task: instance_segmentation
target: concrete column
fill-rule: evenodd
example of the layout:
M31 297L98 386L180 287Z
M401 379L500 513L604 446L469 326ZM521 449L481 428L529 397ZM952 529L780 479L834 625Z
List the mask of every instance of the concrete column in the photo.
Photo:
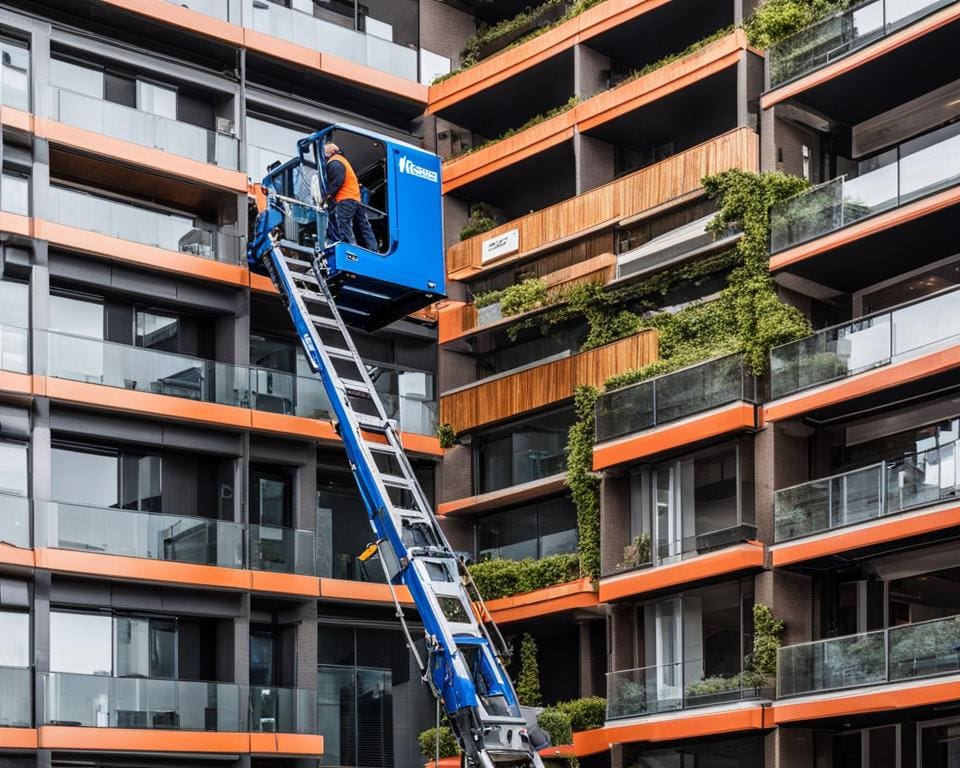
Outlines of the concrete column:
M609 58L583 44L574 46L574 92L582 101L606 89L608 80L608 73L611 67L611 63Z
M814 765L814 731L807 729L787 729L779 728L766 735L764 742L764 760L765 768L808 768ZM816 761L818 766L823 763Z
M469 215L469 204L463 200L446 194L443 199L444 248L448 248L460 241L460 233L468 221Z
M782 170L779 166L776 145L776 134L775 107L770 108L760 112L760 168L764 171L771 171Z
M766 605L772 610L774 617L783 621L785 626L781 639L784 646L810 641L812 637L812 581L809 577L787 571L778 571L766 570L755 576L755 603Z
M574 137L574 152L576 176L576 195L581 194L611 181L614 176L614 147L604 142L576 133Z
M617 603L610 606L608 614L609 630L608 661L608 671L628 670L636 668L640 650L637 646L636 615L636 606L631 603Z
M233 631L234 662L233 666L234 682L240 685L249 685L249 672L250 610L251 596L248 592L242 596L242 611L234 620Z
M468 445L458 445L445 451L444 459L438 468L440 475L438 502L444 502L464 498L474 495L473 461L472 447Z
M318 635L317 626L317 605L314 601L298 606L299 622L297 633L297 657L296 686L308 690L316 690L317 684Z

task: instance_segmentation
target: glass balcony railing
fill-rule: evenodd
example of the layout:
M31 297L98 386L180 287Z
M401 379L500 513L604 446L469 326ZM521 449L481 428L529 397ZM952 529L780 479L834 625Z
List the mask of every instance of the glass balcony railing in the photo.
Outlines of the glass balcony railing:
M34 672L30 668L10 667L0 667L0 727L31 727L33 720L33 703L32 698Z
M425 435L432 435L436 434L438 419L438 410L437 403L433 401L427 401L416 398L397 395L380 393L380 397L389 418L397 421L401 431Z
M315 551L315 535L313 531L266 525L249 525L249 567L255 570L312 575L316 575Z
M892 209L960 182L960 123L954 123L908 141L860 164L858 176L841 176L774 205L770 211L770 253L773 254L847 226L867 217Z
M240 6L241 0L166 0L176 5L225 21L240 24Z
M706 674L703 660L689 661L607 673L607 720L650 715L665 712L759 698L765 692L751 684L748 675L740 671L739 662L731 664L729 673L716 673Z
M772 46L768 51L770 64L770 85L775 87L843 57L897 30L938 9L951 4L957 0L870 0L821 20Z
M30 501L27 497L0 492L0 543L28 549L31 545L30 508Z
M180 156L234 170L238 169L239 153L239 142L235 137L97 98L60 88L54 88L52 118L66 124L111 137L162 150Z
M44 722L51 725L205 731L241 732L246 730L247 720L243 706L243 689L237 684L146 678L124 678L96 675L69 674L56 672L43 675L45 690Z
M737 401L757 402L757 382L747 369L741 355L731 355L712 360L602 394L596 403L596 440L600 442L658 426Z
M28 356L28 333L27 329L4 325L0 329L0 370L19 373L29 373Z
M669 564L727 547L756 539L757 534L755 525L743 523L737 525L705 531L678 539L661 538L656 541L656 546L652 548L649 532L636 536L623 557L624 561L604 569L603 577L640 569Z
M820 385L890 364L906 357L932 351L939 347L958 343L960 336L960 289L952 289L897 308L822 330L808 337L771 350L771 397L775 399L808 388Z
M889 460L866 467L805 483L777 491L775 499L775 540L779 542L866 521L955 498L960 494L956 463L960 448L956 442Z
M247 368L149 349L56 332L48 332L48 376L194 400L244 407L249 405L249 373Z
M29 216L30 210L30 187L29 180L24 176L11 173L3 173L0 179L0 211L23 216Z
M46 516L47 546L58 548L150 559L237 568L244 567L244 525L192 516L181 516L48 501L40 503Z
M318 419L330 419L332 412L326 393L319 378L300 376L282 371L262 368L250 368L252 407L257 410Z
M29 97L30 77L30 54L27 48L4 41L0 41L0 104L24 111L29 111L30 101Z
M951 617L779 648L777 682L779 698L911 680L960 672L960 616Z
M221 232L215 227L198 221L188 216L152 210L73 189L51 185L49 189L49 214L52 221L64 225L108 235L116 238L233 264L239 261L239 237Z
M313 734L317 733L317 691L295 688L249 686L249 731L254 732L267 732Z

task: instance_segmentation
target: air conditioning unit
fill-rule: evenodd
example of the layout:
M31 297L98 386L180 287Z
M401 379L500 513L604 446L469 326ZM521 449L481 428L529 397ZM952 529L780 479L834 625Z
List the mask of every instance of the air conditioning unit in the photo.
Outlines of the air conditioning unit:
M216 117L216 132L222 134L232 136L236 136L235 123L232 119L221 117Z

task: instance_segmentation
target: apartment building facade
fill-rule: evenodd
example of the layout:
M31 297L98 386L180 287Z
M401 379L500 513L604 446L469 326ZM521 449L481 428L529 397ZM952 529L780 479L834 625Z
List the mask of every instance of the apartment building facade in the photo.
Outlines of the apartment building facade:
M542 705L604 696L605 716L543 754L592 766L954 767L960 658L955 451L958 437L956 290L960 268L951 225L957 212L960 4L869 0L822 19L762 50L743 28L756 10L751 0L622 0L545 4L529 15L514 1L8 0L0 5L0 293L0 762L13 768L78 764L411 766L422 762L416 737L436 716L400 634L378 564L358 560L370 536L319 387L303 363L269 283L245 270L242 252L251 216L248 184L307 132L341 120L424 145L443 155L449 301L359 341L453 543L474 561L554 562L548 583L501 589L487 603L507 638L536 642ZM766 350L761 367L734 344L681 359L670 321L724 300L753 228L711 225L722 203L703 179L728 171L782 171L811 185L770 208L762 256L778 296L810 324L796 339ZM756 660L770 632L756 606L783 624L775 671ZM587 462L567 450L589 411ZM601 390L594 404L574 401L582 386Z

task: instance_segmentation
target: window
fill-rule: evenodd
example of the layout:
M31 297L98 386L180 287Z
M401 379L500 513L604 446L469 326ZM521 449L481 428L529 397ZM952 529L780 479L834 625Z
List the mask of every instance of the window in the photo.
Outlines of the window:
M5 38L0 38L0 99L0 103L20 110L29 111L29 50L22 43Z
M159 313L154 311L138 310L135 314L135 346L171 352L180 352L180 324L178 316Z
M477 546L477 556L479 560L502 558L516 560L527 558L537 559L551 555L577 552L577 520L576 511L569 497L563 496L499 513L480 519L476 524Z
M24 612L0 611L0 667L30 667L30 615Z
M12 326L18 328L29 328L29 285L25 283L4 279L0 279L0 326Z
M892 725L836 734L834 742L834 768L900 768L900 725Z
M250 471L250 499L251 511L250 522L254 524L285 527L292 527L292 503L293 477L280 470L253 465Z
M954 719L921 724L918 737L919 747L919 768L955 768L960 762L960 720Z
M177 624L173 619L137 618L118 617L115 621L116 641L116 676L121 677L137 677L175 679L177 675Z
M111 675L113 671L112 645L113 637L112 617L105 614L88 614L50 611L50 671L55 672L92 675Z
M494 432L478 437L478 492L483 493L539 479L563 472L566 466L565 449L569 428L573 421L573 409L565 409L536 417L512 426L509 432Z
M103 507L112 507L149 512L162 512L161 475L161 457L133 451L129 452L108 449L98 450L92 447L55 446L52 451L52 488L54 499L59 501Z
M29 188L30 190L29 178L24 174L15 172L4 168L0 182L0 210L23 216L28 216L30 211Z
M140 110L173 120L177 120L177 90L174 88L144 81L137 80L137 105Z
M26 496L28 492L28 472L27 465L28 453L26 444L0 441L0 493L12 494L20 496Z
M88 297L53 293L50 297L49 312L49 326L50 330L97 339L104 339L104 307L102 301Z

